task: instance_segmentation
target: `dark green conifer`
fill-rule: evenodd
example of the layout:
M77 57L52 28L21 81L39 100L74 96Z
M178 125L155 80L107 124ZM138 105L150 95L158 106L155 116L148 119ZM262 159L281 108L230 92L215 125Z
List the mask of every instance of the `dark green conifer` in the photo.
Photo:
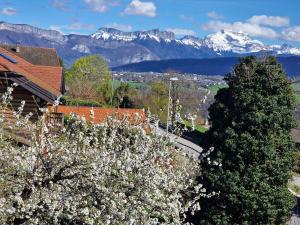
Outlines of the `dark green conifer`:
M220 194L210 198L201 199L202 210L190 219L196 224L213 225L266 225L285 224L296 201L288 191L287 184L293 163L292 156L294 145L291 139L290 132L295 125L294 111L295 99L290 84L281 66L273 56L259 61L254 57L246 57L234 68L233 72L225 77L228 87L219 91L215 98L215 102L209 109L212 126L205 136L203 143L204 148L207 152L210 147L214 147L214 151L210 154L210 160L204 160L203 173L199 180L206 187L208 192L216 192ZM223 166L214 165L215 161Z

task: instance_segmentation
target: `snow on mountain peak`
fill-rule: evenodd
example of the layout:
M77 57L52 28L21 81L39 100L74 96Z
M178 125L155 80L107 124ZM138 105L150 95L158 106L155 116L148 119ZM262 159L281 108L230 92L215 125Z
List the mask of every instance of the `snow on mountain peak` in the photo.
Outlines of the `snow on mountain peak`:
M198 38L194 36L188 35L181 38L179 42L185 45L188 45L196 48L200 48L203 47L204 43L203 39Z
M206 48L211 49L219 55L223 55L223 52L228 52L240 54L260 52L261 51L272 51L278 54L285 54L300 55L300 49L289 46L271 46L263 44L262 42L251 38L249 35L243 32L238 32L230 30L223 30L207 36L204 39L189 35L177 40L173 32L165 31L160 31L159 29L155 29L146 31L124 32L113 28L101 28L96 32L90 36L95 39L100 39L106 41L121 41L125 42L142 41L146 41L148 40L158 42L165 41L163 42L169 43L173 41L179 45L190 46L197 49Z
M132 41L137 38L132 32L125 32L112 28L100 28L97 32L91 35L92 38L97 39L103 39L104 41L111 40L124 41L128 42Z
M106 41L109 40L125 41L128 42L135 40L144 40L151 39L156 41L159 42L162 40L166 41L175 40L175 34L171 32L165 31L161 31L157 29L155 29L147 31L125 32L112 28L100 28L97 32L91 35L92 38L98 39L102 39Z
M222 31L209 35L205 38L205 43L206 43L208 47L212 48L216 51L231 51L236 53L240 53L257 52L263 50L267 50L265 45L261 42L257 40L252 40L246 33L230 31L231 30L222 30Z
M270 46L274 52L275 51L277 54L294 55L300 55L300 48L298 48L285 44L281 45L282 46L278 45L274 45Z
M225 56L236 56L237 54L254 53L258 53L265 50L271 54L280 55L300 55L300 48L295 47L288 45L266 45L259 41L253 39L248 35L242 32L238 32L227 30L223 30L203 38L199 38L194 36L186 36L180 39L176 39L175 34L172 32L156 29L145 31L124 32L113 28L101 28L93 34L88 36L70 35L64 35L57 31L38 28L27 24L13 24L5 22L0 22L0 30L3 34L1 37L4 43L11 43L14 38L9 37L20 36L19 40L22 40L22 35L26 33L25 38L26 42L28 37L32 38L36 38L42 47L47 42L49 47L58 46L66 46L70 43L70 47L72 51L76 51L83 54L90 54L92 49L96 46L107 48L123 47L126 46L137 55L133 56L138 59L144 50L143 59L153 59L160 58L156 55L165 50L167 53L162 54L162 57L174 58L174 52L178 52L176 57L190 57ZM165 45L165 48L160 48ZM98 40L101 42L94 42Z

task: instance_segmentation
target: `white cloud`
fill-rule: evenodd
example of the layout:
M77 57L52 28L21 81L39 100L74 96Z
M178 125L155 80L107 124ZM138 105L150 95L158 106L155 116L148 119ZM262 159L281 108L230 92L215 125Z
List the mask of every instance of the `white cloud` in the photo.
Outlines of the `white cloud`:
M89 7L92 11L103 13L103 12L108 11L106 10L110 7L108 6L114 6L115 2L111 0L83 0Z
M142 2L139 0L132 0L130 4L128 5L124 11L124 14L135 15L139 15L151 17L155 17L156 15L156 7L154 3L152 2Z
M95 30L96 28L94 24L90 24L77 22L72 24L66 25L51 25L49 28L49 29L58 31L59 32L63 34L64 34L63 30L73 31L70 33L79 33L75 31L84 30Z
M300 26L296 26L294 27L290 27L282 31L282 39L291 41L300 42Z
M252 16L250 19L246 20L250 23L261 25L265 25L275 27L280 27L289 26L290 22L290 19L287 17L272 16L262 15L254 15L256 16Z
M127 32L132 31L132 29L133 29L131 25L122 24L114 23L113 24L109 24L104 27L111 28L113 28L119 30Z
M184 35L190 35L194 36L197 34L192 30L187 29L173 28L167 28L166 30L170 32L176 33L174 34L177 35L181 35L179 36Z
M17 14L17 10L11 7L6 7L1 10L1 14L8 15L9 16Z
M222 19L225 17L223 15L216 13L218 12L212 11L210 12L209 13L208 11L207 16L214 19Z
M226 30L231 30L237 32L242 32L254 37L262 37L267 38L274 39L278 38L278 33L274 30L270 28L258 25L259 24L254 24L246 22L240 22L228 23L220 21L211 21L206 24L202 25L202 28L205 30L215 31Z
M225 22L218 20L212 20L207 23L202 25L202 29L215 32L222 30L231 30L237 32L242 32L247 34L252 37L259 37L278 40L284 40L289 41L300 42L300 26L289 26L291 20L287 17L270 16L262 15L255 15L245 21L239 21L231 23Z

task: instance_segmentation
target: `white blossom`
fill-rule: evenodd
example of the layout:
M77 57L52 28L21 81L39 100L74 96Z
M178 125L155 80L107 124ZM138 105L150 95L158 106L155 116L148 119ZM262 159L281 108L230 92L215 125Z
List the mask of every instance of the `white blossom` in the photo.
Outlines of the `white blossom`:
M29 122L32 115L21 116L23 102L15 115L19 120L18 127L30 131L35 135L32 139L30 147L17 145L4 135L4 122L0 126L0 224L10 224L18 220L23 220L25 225L43 224L67 224L71 221L80 224L143 224L147 225L162 224L183 224L182 216L188 209L199 210L198 199L206 193L201 185L196 186L195 178L199 173L199 167L198 162L180 152L168 137L158 135L154 132L145 130L143 125L131 125L128 119L109 118L105 124L100 125L88 124L84 118L73 115L59 134L53 134L45 122L43 117L36 123ZM13 90L9 89L7 96L2 98L6 106ZM6 118L0 112L0 118L5 122ZM196 196L193 200L187 196Z

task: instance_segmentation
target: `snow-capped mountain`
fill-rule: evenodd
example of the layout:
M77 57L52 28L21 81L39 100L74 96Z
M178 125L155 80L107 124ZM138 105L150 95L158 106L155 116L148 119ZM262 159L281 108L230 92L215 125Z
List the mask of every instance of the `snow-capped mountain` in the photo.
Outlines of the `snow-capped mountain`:
M43 47L51 47L56 48L59 54L64 60L68 67L79 57L90 54L100 54L108 62L110 66L116 66L149 60L157 60L174 59L193 58L197 59L223 57L240 56L250 54L271 54L284 56L289 55L300 55L300 48L287 45L277 46L279 45L267 45L258 40L254 40L244 33L228 31L221 31L203 38L191 36L186 36L182 38L176 38L174 33L166 31L161 31L157 29L146 31L125 32L111 28L101 28L91 35L82 35L74 34L66 35L54 30L47 30L24 24L13 24L4 22L0 22L0 43L5 44L18 44Z
M129 32L125 32L112 28L100 28L97 32L91 35L91 37L95 39L112 40L128 42L139 40L144 40L149 39L157 41L157 42L164 41L168 42L172 40L175 40L175 34L171 32L165 31L160 31L157 29L146 31Z
M235 53L247 53L258 52L264 50L270 50L268 46L265 45L261 42L257 40L252 40L247 34L238 32L227 31L223 31L215 33L215 34L208 35L205 39L205 44L212 49L217 52L227 51L231 51Z

